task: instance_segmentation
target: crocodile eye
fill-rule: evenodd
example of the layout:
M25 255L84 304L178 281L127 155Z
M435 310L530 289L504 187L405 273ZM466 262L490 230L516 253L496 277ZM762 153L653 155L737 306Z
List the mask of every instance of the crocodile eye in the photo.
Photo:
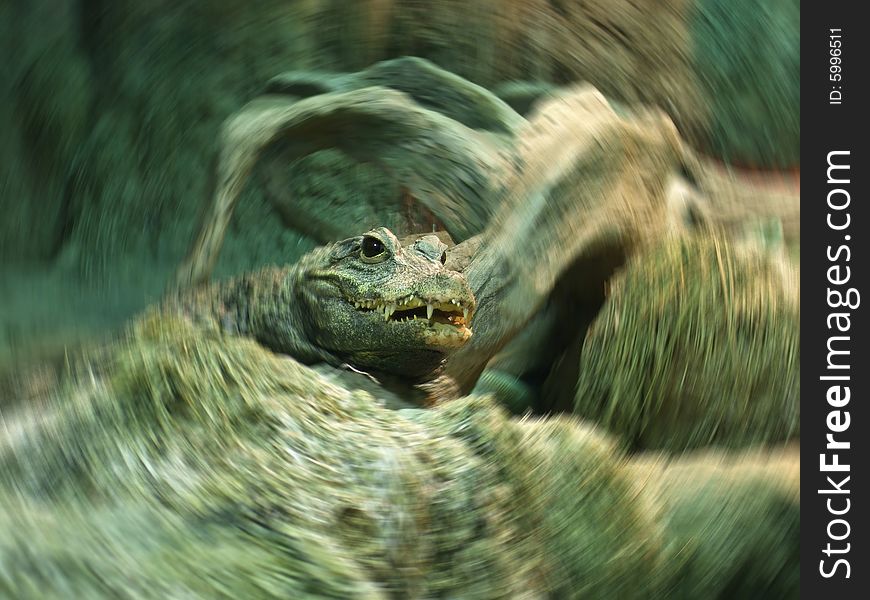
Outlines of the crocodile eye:
M365 236L362 241L361 246L361 257L364 259L375 259L380 257L385 254L385 247L382 241L372 236Z
M446 252L445 250L444 252L442 252L440 259L440 261L442 265L446 264L447 257Z

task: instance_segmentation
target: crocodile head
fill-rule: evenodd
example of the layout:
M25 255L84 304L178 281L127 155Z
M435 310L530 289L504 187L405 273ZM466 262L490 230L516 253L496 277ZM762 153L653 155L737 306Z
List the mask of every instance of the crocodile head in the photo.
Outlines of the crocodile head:
M387 228L377 228L363 235L338 242L325 248L317 266L305 269L299 287L307 337L319 348L355 367L381 371L419 379L436 371L447 354L463 346L472 335L471 322L475 308L474 296L464 276L444 267L446 246L434 235L425 236L404 247Z

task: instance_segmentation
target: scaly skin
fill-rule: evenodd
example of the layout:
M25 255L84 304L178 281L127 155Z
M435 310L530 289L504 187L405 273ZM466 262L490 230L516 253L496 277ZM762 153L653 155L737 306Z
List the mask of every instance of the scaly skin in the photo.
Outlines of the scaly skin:
M292 266L268 268L225 283L218 283L181 296L169 303L170 310L178 308L199 324L218 328L229 334L251 337L274 351L287 354L305 363L324 362L335 366L347 364L362 370L389 373L415 382L430 378L441 366L447 354L463 346L471 336L469 325L476 303L464 276L443 266L446 247L436 236L424 236L405 248L387 228L379 228L364 234L316 249Z

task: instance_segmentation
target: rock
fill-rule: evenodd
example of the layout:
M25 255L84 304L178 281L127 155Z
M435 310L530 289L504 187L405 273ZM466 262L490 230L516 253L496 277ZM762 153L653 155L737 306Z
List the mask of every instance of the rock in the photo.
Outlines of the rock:
M800 315L799 282L795 268L786 257L766 252L762 247L733 243L721 235L701 234L668 238L633 258L611 283L607 302L587 333L581 358L575 412L622 436L631 448L661 448L675 451L706 446L741 447L787 440L799 436L800 408Z

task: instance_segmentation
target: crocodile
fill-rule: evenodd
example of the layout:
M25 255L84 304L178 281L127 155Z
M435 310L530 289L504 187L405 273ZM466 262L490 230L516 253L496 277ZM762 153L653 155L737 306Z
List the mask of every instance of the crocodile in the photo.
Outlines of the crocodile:
M271 350L289 355L306 364L321 363L399 377L413 383L433 378L448 354L462 347L472 336L471 322L475 309L475 298L463 274L445 267L447 246L435 235L420 236L404 248L390 229L379 227L363 234L317 248L292 265L280 267L273 266L226 282L213 283L173 297L163 308L178 309L200 326L215 327L227 334L250 337Z

